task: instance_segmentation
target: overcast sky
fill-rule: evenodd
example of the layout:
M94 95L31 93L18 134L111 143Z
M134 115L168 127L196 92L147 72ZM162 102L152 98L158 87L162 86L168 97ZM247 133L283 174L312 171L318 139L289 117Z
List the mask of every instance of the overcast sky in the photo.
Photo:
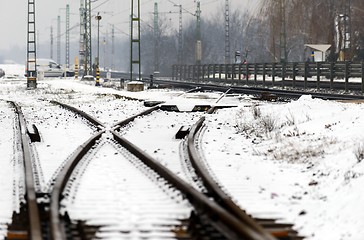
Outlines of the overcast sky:
M27 7L27 1L13 0L15 1L3 0L0 9L0 27L1 31L0 38L0 55L2 50L17 47L26 47ZM57 33L57 16L61 15L61 32L64 33L65 25L66 4L70 4L70 26L73 27L79 24L79 14L80 0L35 0L36 6L36 25L38 40L42 43L50 42L50 29L52 25L55 37ZM115 24L117 36L127 36L121 32L129 33L129 28L130 0L96 0L92 5L94 15L98 12L103 16L101 23L101 32L111 32L111 24ZM196 12L196 3L192 0L141 0L142 19L148 21L151 17L154 7L154 1L158 2L160 12L166 12L170 11L175 12L179 9L172 3L181 4L188 11L192 13ZM225 0L201 0L201 5L202 17L209 17L220 9L224 11ZM256 0L230 0L233 9L240 8L248 9L253 11ZM71 34L72 39L79 39L79 27L75 27ZM178 22L178 14L169 14L168 18L173 24ZM189 13L185 13L184 20L193 16Z

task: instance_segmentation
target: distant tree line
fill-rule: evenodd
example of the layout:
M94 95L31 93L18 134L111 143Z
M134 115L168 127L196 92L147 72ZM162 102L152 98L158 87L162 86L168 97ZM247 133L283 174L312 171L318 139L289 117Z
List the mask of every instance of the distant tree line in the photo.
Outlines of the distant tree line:
M270 48L273 55L273 59L276 59L279 54L279 41L282 28L281 19L281 10L280 3L285 3L286 28L287 50L288 60L294 61L298 60L302 60L308 55L302 49L303 44L331 44L330 53L328 57L328 61L345 60L352 60L359 61L364 59L364 34L363 30L364 18L364 0L268 0L262 6L261 11L265 17L264 22L269 24L269 33Z

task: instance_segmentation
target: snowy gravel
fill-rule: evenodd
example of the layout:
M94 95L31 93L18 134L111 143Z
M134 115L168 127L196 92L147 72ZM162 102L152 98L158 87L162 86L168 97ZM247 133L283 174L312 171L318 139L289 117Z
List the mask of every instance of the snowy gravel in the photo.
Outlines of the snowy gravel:
M203 150L210 169L218 180L235 200L250 213L260 216L280 216L284 221L293 222L299 233L311 240L360 240L364 238L364 211L362 186L364 182L364 104L334 102L304 97L289 103L268 103L252 101L244 96L222 99L222 102L240 105L235 108L219 110L217 114L207 115L206 126L203 130L199 146ZM120 94L128 97L151 100L162 100L172 104L178 104L187 111L196 101L200 104L214 103L220 95L213 93L204 99L198 99L200 94L186 95L180 91L164 90L151 90L135 93L91 86L79 81L68 79L39 81L37 90L25 90L25 81L0 81L0 99L13 100L21 103L27 116L34 107L38 116L30 121L40 126L41 134L50 144L34 143L44 171L44 184L48 181L62 162L76 149L76 145L88 138L93 131L81 121L64 121L70 119L69 112L38 99L63 101L82 107L93 115L100 111L99 117L103 122L111 124L123 117L126 109L127 115L140 106L138 102L115 99L112 94ZM96 223L111 223L119 230L127 225L137 239L136 229L143 229L135 224L139 219L140 212L136 209L131 208L127 217L132 221L118 225L115 219L122 220L106 209L107 214L98 220L83 210L82 206L89 194L98 205L97 199L102 199L111 206L122 209L122 205L115 202L107 189L113 186L123 191L128 187L121 183L120 173L126 161L119 161L113 145L106 144L98 154L109 156L106 160L91 162L89 170L84 173L85 180L79 186L80 192L74 200L72 216L77 219L88 218ZM171 124L168 117L161 121L152 120L154 115L145 119L137 119L127 130L125 136L130 140L143 146L146 151L157 158L167 166L173 166L172 162L179 153L181 140L172 139L180 125L188 125L195 121L198 117L189 113L167 113L175 120ZM19 158L14 151L14 113L4 101L0 101L0 130L3 137L0 141L1 158L0 177L0 239L3 239L4 230L2 224L10 222L12 210L18 210L14 199L12 186L19 181L19 168L14 162ZM70 141L66 140L71 131L81 129ZM127 198L130 192L125 192L119 199ZM107 174L99 175L100 169L105 169ZM157 142L164 143L163 149L157 146ZM56 130L65 137L56 137ZM114 108L119 109L114 113L108 111ZM103 190L102 184L110 185ZM145 191L144 196L149 197L149 192ZM155 125L159 131L151 130ZM125 177L133 178L125 172ZM182 213L183 218L188 213ZM82 101L88 102L83 106Z
M65 99L60 100L62 102L77 108L96 118L102 122L106 126L110 127L118 122L141 112L147 109L144 105L142 101L130 100L123 98L118 97L117 95L109 94L92 94L82 95L78 94L77 98Z
M41 191L48 192L54 177L68 158L78 146L85 142L88 138L92 136L95 130L87 121L76 115L58 106L50 104L45 102L33 101L30 106L23 106L22 109L29 129L32 129L31 125L34 124L38 128L41 138L41 142L35 142L31 144L33 154L34 154L38 164L36 163Z
M181 178L194 186L195 182L192 178L185 161L183 159L185 154L183 151L183 140L174 138L179 129L183 126L191 127L204 113L198 112L176 112L156 111L151 114L137 119L125 127L121 129L121 134L129 141L137 145L143 150L156 159L162 164Z

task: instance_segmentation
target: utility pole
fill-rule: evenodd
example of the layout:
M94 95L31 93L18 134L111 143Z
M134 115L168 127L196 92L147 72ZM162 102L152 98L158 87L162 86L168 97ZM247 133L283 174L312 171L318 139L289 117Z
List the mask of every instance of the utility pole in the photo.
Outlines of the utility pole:
M66 68L69 68L70 58L70 7L68 3L66 6L66 40L65 57L65 62Z
M27 64L26 68L27 72L27 88L30 89L35 89L37 86L37 77L36 56L36 36L35 15L35 0L28 0L28 13L27 34Z
M229 4L229 0L225 0L225 64L229 64L230 62L231 55L230 50L230 13Z
M280 59L281 63L285 63L287 60L286 41L286 19L285 14L286 16L285 4L285 0L280 0L280 8L281 22L280 41Z
M96 86L100 86L100 68L100 36L99 37L100 29L100 21L102 18L98 13L96 17L95 18L97 21L97 50L96 67Z
M130 80L134 79L133 78L133 66L136 65L138 66L138 76L140 81L141 79L141 50L140 45L141 47L140 40L140 0L131 0L131 22L130 43ZM136 45L135 48L137 49L134 49L134 45ZM136 50L136 53L133 51Z
M84 44L85 36L85 27L84 23L85 17L84 0L80 0L80 10L79 8L80 14L80 33L79 52L79 66L84 66L85 62L85 42Z
M196 20L196 64L199 65L201 64L202 58L202 49L201 32L201 15L200 0L197 0Z
M103 61L104 59L103 64L103 66L105 70L108 68L109 68L109 64L108 59L109 56L108 51L108 46L107 48L109 38L108 33L109 32L106 32L106 36L103 37Z
M61 35L61 18L58 14L57 21L57 63L60 64L61 62L61 49L60 51L61 45L61 37L60 39Z
M159 72L159 34L159 21L158 8L158 4L156 1L154 4L154 72Z
M85 53L84 71L84 75L92 75L92 53L91 26L91 0L85 0L84 22L84 33Z

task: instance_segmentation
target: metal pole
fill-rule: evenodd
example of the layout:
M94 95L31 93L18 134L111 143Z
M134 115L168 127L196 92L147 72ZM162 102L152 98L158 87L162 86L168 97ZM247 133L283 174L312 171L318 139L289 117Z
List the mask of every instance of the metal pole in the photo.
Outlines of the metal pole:
M96 66L99 67L99 63L100 49L100 42L99 38L100 34L99 36L100 30L100 24L101 16L97 15L96 17L97 23L97 30L98 28L97 37L97 53Z
M159 34L159 19L158 8L158 4L159 3L155 2L154 7L154 45L154 72L159 72Z
M178 64L181 65L182 65L182 53L183 43L183 39L182 16L182 6L181 4L179 5L174 5L179 7L179 24L178 41Z
M91 75L92 73L92 48L91 29L91 0L85 0L84 20L84 26L85 32L84 36L85 48L85 52L84 75Z
M198 0L197 2L196 19L196 64L199 65L201 64L202 58L202 50L201 33L201 14L200 1Z
M95 17L97 21L97 30L98 28L97 37L97 51L96 68L96 82L95 86L100 86L100 70L99 66L100 60L99 62L100 52L100 43L99 39L100 27L100 21L102 18L99 14Z
M114 69L115 69L114 59L115 53L115 28L113 24L112 27L112 61L111 68Z
M37 86L37 77L36 56L36 37L35 16L35 0L28 0L28 13L27 34L27 64L26 68L27 74L27 88L30 89L35 89Z
M283 63L287 61L286 41L286 21L285 14L286 16L285 9L285 0L280 0L281 21L281 25L280 42L280 57L281 63Z
M230 26L230 15L229 4L229 0L225 0L225 64L229 64L230 62Z
M80 0L80 30L79 55L79 67L84 66L85 62L85 38L85 28L84 24L85 16L84 0Z
M69 68L70 58L70 7L68 3L66 6L66 43L65 60L66 68Z
M138 65L138 76L140 81L141 79L141 56L140 25L140 0L131 0L131 21L130 48L130 80L134 79L133 78L133 67L134 65ZM134 46L136 43L137 55L136 53L134 57ZM136 13L134 8L138 8L137 9ZM136 33L133 31L136 30ZM136 36L133 35L135 34Z
M54 42L53 33L53 27L51 24L50 33L50 59L53 59L53 46Z
M57 18L57 63L60 64L61 62L61 53L60 46L61 48L60 44L61 46L60 40L61 42L60 38L61 32L61 18L59 15Z

